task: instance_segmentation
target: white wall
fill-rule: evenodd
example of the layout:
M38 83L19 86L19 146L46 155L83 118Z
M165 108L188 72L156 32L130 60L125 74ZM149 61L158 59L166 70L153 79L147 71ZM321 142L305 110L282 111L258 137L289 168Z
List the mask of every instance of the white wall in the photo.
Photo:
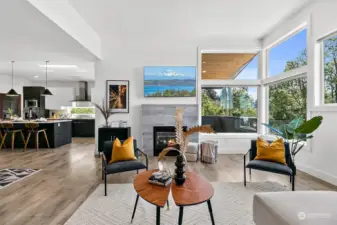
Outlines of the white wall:
M48 1L32 0L28 0L30 3L56 24L73 38L79 42L82 46L90 51L99 58L101 57L101 45L99 36L96 33L84 20L77 12L69 3L68 1Z
M46 96L46 109L55 110L60 110L61 105L62 106L72 106L72 102L71 101L75 99L75 97L79 95L79 82L73 81L48 81L48 89L52 92L53 96ZM35 81L33 82L32 82L31 86L39 86L44 87L46 82L42 81ZM94 87L94 82L88 82L88 89L89 95L91 94ZM89 106L89 104L83 104L83 106Z
M11 75L0 75L0 81L1 79L0 86L0 93L7 93L12 87L12 80ZM27 86L31 85L31 81L27 79L20 77L14 77L14 89L18 92L16 93L22 94L23 92L23 86Z
M251 144L251 140L256 139L258 135L256 134L250 133L252 134L247 134L243 133L239 134L229 133L231 134L214 134L216 135L208 134L203 134L199 135L200 139L199 141L201 142L206 141L217 141L218 143L218 154L245 154L250 148Z
M315 61L315 57L320 53L315 46L319 38L333 31L337 31L337 16L336 12L337 6L337 1L327 0L321 0L315 2L299 12L294 16L275 27L274 31L263 40L263 46L266 47L273 43L280 37L286 34L303 22L308 21L308 102L309 116L323 115L324 119L322 125L315 133L314 138L307 148L299 153L296 159L296 163L299 169L333 184L337 185L337 164L335 163L337 156L336 138L337 116L337 107L328 110L317 105L317 96L319 96L318 87L320 73L318 68L319 64Z
M20 77L14 77L14 88L17 93L21 95L21 109L23 109L23 86L29 86L31 85L31 81L27 79ZM12 87L12 82L11 75L0 75L0 93L7 93ZM21 114L22 116L22 111Z
M173 39L162 39L158 41L142 39L135 37L119 37L113 36L113 30L110 35L101 36L103 60L97 61L95 71L96 71L95 88L92 94L93 101L100 102L105 98L106 92L106 80L130 80L130 114L116 114L112 116L110 120L126 120L132 128L132 135L136 138L141 139L140 124L140 106L143 104L197 104L197 97L183 98L144 98L143 89L143 66L173 65L182 66L186 65L197 66L197 52L198 46L218 46L218 48L228 49L260 48L258 41L246 40L228 40L224 38L216 38L216 39L200 37L181 37ZM96 113L96 128L105 122L103 118L97 110ZM97 128L96 130L96 138L97 136Z
M72 102L71 101L75 99L75 88L73 87L64 87L60 86L58 87L48 87L48 88L51 92L54 95L49 96L45 96L45 108L51 110L60 110L61 108L61 106L72 106Z

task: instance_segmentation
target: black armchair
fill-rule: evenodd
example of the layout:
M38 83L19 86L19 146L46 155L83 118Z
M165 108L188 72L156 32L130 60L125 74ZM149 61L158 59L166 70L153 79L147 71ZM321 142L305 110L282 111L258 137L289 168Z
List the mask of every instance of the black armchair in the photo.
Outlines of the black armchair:
M105 197L107 194L107 175L117 173L129 171L137 170L137 174L138 173L140 169L144 169L148 170L148 158L147 154L146 154L138 148L137 147L137 142L134 138L134 152L137 159L136 160L124 161L120 161L108 164L111 159L112 153L113 141L107 141L104 143L104 147L102 159L102 181L104 178L105 188ZM146 161L145 164L139 160L139 156L140 154L145 156ZM121 141L122 143L125 141Z
M289 145L288 143L285 143L285 157L287 165L285 165L278 163L269 161L259 160L255 160L254 157L255 159L257 153L256 140L252 140L251 143L251 148L244 156L244 186L246 186L246 169L249 168L249 173L251 176L251 169L254 169L269 172L281 174L285 175L290 176L290 181L292 184L292 191L296 190L295 189L295 182L296 168L292 160ZM246 157L249 152L249 157L250 155L250 160L248 164L246 164Z

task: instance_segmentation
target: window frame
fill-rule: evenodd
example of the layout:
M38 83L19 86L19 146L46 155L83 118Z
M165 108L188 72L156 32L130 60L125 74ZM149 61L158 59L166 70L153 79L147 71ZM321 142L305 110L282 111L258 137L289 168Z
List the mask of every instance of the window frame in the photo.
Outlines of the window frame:
M320 94L318 106L319 107L322 109L326 109L327 111L334 110L332 111L337 111L337 102L335 103L325 103L325 72L324 68L325 62L324 51L325 53L324 41L329 39L329 38L337 36L337 30L335 30L329 33L330 34L325 35L317 40L317 42L319 46L320 51L319 52L319 78L319 94Z
M307 29L306 44L307 52L309 42L310 28L307 22L304 22L268 46L263 48L239 49L209 49L198 46L197 90L198 117L199 125L201 125L201 110L202 106L201 95L203 87L236 87L240 86L257 87L257 97L258 101L257 114L257 133L225 133L217 134L215 135L242 138L249 136L253 138L259 135L265 136L269 136L266 128L260 123L268 123L269 119L269 86L278 84L286 81L305 77L308 81L308 65L293 69L292 70L271 76L269 76L269 53L270 49L278 45L304 30ZM202 53L254 53L259 54L258 65L258 76L256 80L201 80L202 72ZM308 102L307 105L307 120L309 117L309 113ZM307 93L307 103L309 94ZM214 135L213 133L208 135Z
M269 125L269 118L270 120L269 114L270 108L269 101L270 103L269 95L270 91L269 90L270 86L274 85L276 86L285 82L294 80L304 78L308 81L308 77L306 73L302 73L300 74L296 74L292 76L287 77L280 80L280 79L275 82L271 82L264 85L266 85L266 113L267 111L266 120ZM271 136L267 130L262 135ZM308 108L308 103L306 107L306 113L309 109ZM307 88L307 101L308 99L308 86ZM307 119L306 117L305 119ZM308 115L307 116L308 118Z
M197 97L196 102L198 105L198 117L199 125L201 125L201 90L202 86L240 86L254 86L258 87L257 96L258 101L257 116L257 133L230 133L208 134L199 134L201 139L205 138L207 139L221 141L234 140L236 139L249 142L251 139L255 139L259 136L272 140L275 136L269 135L266 127L260 123L269 123L269 85L281 83L288 80L299 78L306 77L307 81L307 119L311 118L313 113L317 110L321 111L337 111L337 105L329 106L326 105L322 106L320 99L320 92L322 76L319 66L321 64L318 59L319 55L319 39L313 40L311 15L293 27L283 32L276 41L270 42L264 45L264 39L261 40L260 47L239 49L231 48L224 49L220 46L215 46L211 47L201 46L197 46ZM259 53L258 66L258 76L257 80L229 80L225 81L213 80L201 80L202 72L202 53ZM269 76L269 55L268 50L273 47L281 43L301 31L307 28L306 44L308 65L273 76ZM303 151L312 151L312 140L308 140ZM337 32L337 29L322 37L324 38Z
M270 85L277 85L282 83L288 81L300 78L306 78L308 81L308 65L297 68L271 76L269 74L269 54L271 49L276 46L286 41L292 37L306 29L307 30L306 43L306 48L308 52L308 50L310 26L308 26L308 22L304 22L297 27L286 34L265 48L264 47L265 55L264 61L260 65L264 66L265 72L264 76L261 81L264 90L262 94L266 97L262 99L263 103L263 108L265 113L262 117L262 121L269 124L269 89ZM271 136L268 131L265 127L261 127L261 135L271 138ZM308 98L309 94L307 91L307 118L304 119L309 119L308 112L309 111L308 104ZM308 54L307 59L308 61Z
M297 70L293 72L291 71L287 71L292 73L287 73L278 77L274 79L270 79L266 78L266 79L262 81L262 84L265 88L265 94L266 98L264 99L265 103L265 113L266 111L264 118L265 123L269 123L269 111L270 107L269 102L269 87L272 85L277 85L282 83L288 81L301 78L305 78L308 79L307 72L303 69L307 69L307 67L300 70ZM263 135L270 136L267 129L265 128L263 128L261 134ZM307 99L308 97L308 92L307 94ZM308 107L307 110L308 112Z
M280 75L286 74L293 71L294 70L300 69L307 66L304 66L290 70L290 71L279 73L280 74L275 74L271 76L269 73L270 65L269 60L270 62L270 57L269 57L271 49L279 45L300 33L301 32L305 30L307 30L306 43L306 49L308 49L308 27L306 22L304 23L301 24L301 25L287 33L287 34L283 36L276 41L271 44L265 48L266 52L266 75L265 79L266 79L279 76ZM295 72L294 72L295 74L297 73Z
M223 87L247 86L258 87L258 91L257 98L260 99L261 79L261 75L260 71L261 63L261 54L262 50L261 48L239 49L229 49L213 48L198 46L197 72L197 93L198 115L198 124L201 125L202 113L201 114L202 102L202 87L219 87L219 88ZM249 53L260 54L258 64L258 76L256 80L202 80L202 53L243 53L241 54ZM239 137L244 137L255 138L259 132L260 126L258 125L257 133L230 133L208 134L201 134L207 136L217 136L236 137L241 138ZM259 112L258 111L257 123L260 124ZM260 107L256 110L260 111Z

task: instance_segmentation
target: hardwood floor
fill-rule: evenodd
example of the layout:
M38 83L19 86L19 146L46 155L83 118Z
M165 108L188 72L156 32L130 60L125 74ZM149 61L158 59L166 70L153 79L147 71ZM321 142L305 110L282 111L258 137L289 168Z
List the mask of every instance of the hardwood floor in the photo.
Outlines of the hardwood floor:
M36 174L5 188L0 190L0 225L45 225L64 224L66 221L101 182L101 163L100 158L94 156L94 139L74 139L73 143L54 150L46 149L42 149L38 152L31 150L27 152L23 152L19 149L14 152L7 150L0 152L0 169L7 168L22 168L43 169ZM239 182L243 182L243 159L242 155L220 155L216 164L188 163L187 170L194 171L205 177L210 181ZM298 189L311 190L333 190L337 191L336 187L315 178L300 171L296 178L296 186ZM252 171L252 176L251 181L275 181L285 185L290 186L288 177L257 171ZM127 172L108 176L108 183L131 183L136 172ZM152 156L149 160L149 168L156 168L156 161ZM175 158L169 158L167 163L171 165Z

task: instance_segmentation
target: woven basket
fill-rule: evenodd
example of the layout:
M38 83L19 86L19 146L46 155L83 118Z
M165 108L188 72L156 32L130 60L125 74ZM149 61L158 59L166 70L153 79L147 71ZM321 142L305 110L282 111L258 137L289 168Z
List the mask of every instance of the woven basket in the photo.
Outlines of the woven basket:
M205 141L200 144L201 149L201 161L206 163L213 164L217 161L218 149L218 142L216 141Z

